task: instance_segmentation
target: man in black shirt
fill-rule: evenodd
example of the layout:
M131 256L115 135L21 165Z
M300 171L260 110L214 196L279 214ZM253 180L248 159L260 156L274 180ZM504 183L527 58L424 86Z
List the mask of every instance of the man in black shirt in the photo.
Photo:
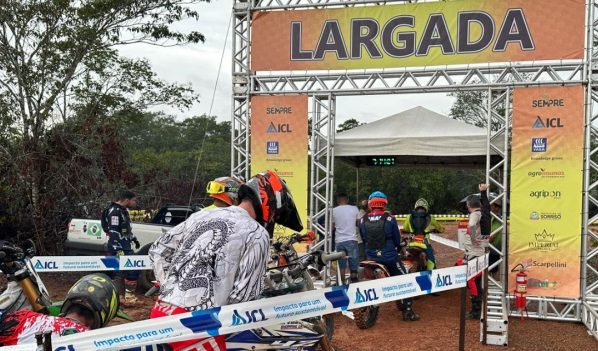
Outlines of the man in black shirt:
M111 203L109 207L104 210L101 218L102 228L108 234L107 250L110 255L118 256L133 255L132 243L135 243L135 249L140 249L140 243L131 231L131 221L129 216L128 209L136 206L136 195L128 189L120 193L117 201ZM114 283L118 290L121 297L121 305L134 304L138 301L134 295L137 285L137 281L139 273L136 271L118 271L114 276Z

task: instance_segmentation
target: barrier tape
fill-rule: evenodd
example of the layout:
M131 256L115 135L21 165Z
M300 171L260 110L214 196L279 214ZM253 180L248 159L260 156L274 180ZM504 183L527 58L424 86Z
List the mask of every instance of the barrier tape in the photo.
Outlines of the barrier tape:
M129 255L127 256L37 256L33 257L31 261L36 271L41 272L98 271L112 271L135 270L151 270L152 268L148 255Z
M448 239L436 234L430 233L430 239L434 241L453 248L463 250L459 245L459 242L454 240Z
M93 271L115 271L138 270L152 270L151 263L147 255L131 255L127 256L37 256L32 259L32 264L37 272L70 272ZM430 234L431 240L456 249L460 249L458 242L435 234Z
M468 266L457 266L405 275L338 286L219 307L177 315L125 324L52 339L54 351L77 351L137 348L146 345L202 338L219 335L228 334L309 318L402 299L465 287L468 280L487 267L488 255L468 261ZM27 344L2 348L7 351L36 351L36 344Z

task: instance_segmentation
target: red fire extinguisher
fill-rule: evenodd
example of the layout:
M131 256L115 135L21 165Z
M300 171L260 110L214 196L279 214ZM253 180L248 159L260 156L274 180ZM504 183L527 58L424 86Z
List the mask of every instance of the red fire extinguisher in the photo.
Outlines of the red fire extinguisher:
M523 313L524 309L527 313L526 303L526 299L528 280L525 266L521 264L516 265L511 271L512 272L518 271L516 275L516 282L514 291L515 299L515 304L517 308L521 311L521 316L523 319Z

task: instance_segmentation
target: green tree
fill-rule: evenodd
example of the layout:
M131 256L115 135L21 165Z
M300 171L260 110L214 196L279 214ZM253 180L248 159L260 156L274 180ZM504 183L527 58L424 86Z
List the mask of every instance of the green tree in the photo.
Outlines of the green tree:
M339 125L336 131L338 133L352 129L361 125L367 124L364 122L360 122L353 118L347 120Z
M22 218L32 218L28 228L41 242L50 228L55 228L55 223L48 223L47 218L56 217L57 196L63 189L55 189L55 178L73 171L58 161L62 158L73 166L79 167L87 162L96 169L101 170L115 182L134 183L133 175L126 170L115 174L114 169L124 162L121 151L123 145L112 123L122 109L142 109L154 104L167 103L186 108L198 99L189 86L166 83L157 77L146 61L121 58L117 50L119 45L142 43L165 46L197 43L204 40L203 34L195 31L185 33L175 29L176 23L186 19L197 19L199 14L188 7L195 0L84 0L80 1L56 0L5 0L0 7L0 142L0 167L7 170L2 181L2 188L10 189L3 200L11 206L13 212L24 212ZM53 245L57 241L50 235L46 241ZM98 164L98 158L111 162ZM97 179L101 174L94 174L91 178Z

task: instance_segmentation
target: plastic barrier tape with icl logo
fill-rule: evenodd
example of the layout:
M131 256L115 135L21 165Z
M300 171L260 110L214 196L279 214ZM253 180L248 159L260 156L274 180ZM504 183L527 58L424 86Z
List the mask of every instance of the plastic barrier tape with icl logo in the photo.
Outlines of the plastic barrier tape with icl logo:
M34 267L37 272L42 272L91 271L108 271L131 270L152 270L148 255L129 255L127 256L39 256L33 257L31 260Z
M289 322L397 300L406 298L465 287L467 280L488 267L488 255L468 261L468 266L458 266L393 277L350 284L349 286L338 286L231 305L166 317L130 323L52 339L54 351L106 350L141 347L147 345L186 340L233 333L265 326ZM36 344L28 344L2 348L7 351L26 350L36 351Z

